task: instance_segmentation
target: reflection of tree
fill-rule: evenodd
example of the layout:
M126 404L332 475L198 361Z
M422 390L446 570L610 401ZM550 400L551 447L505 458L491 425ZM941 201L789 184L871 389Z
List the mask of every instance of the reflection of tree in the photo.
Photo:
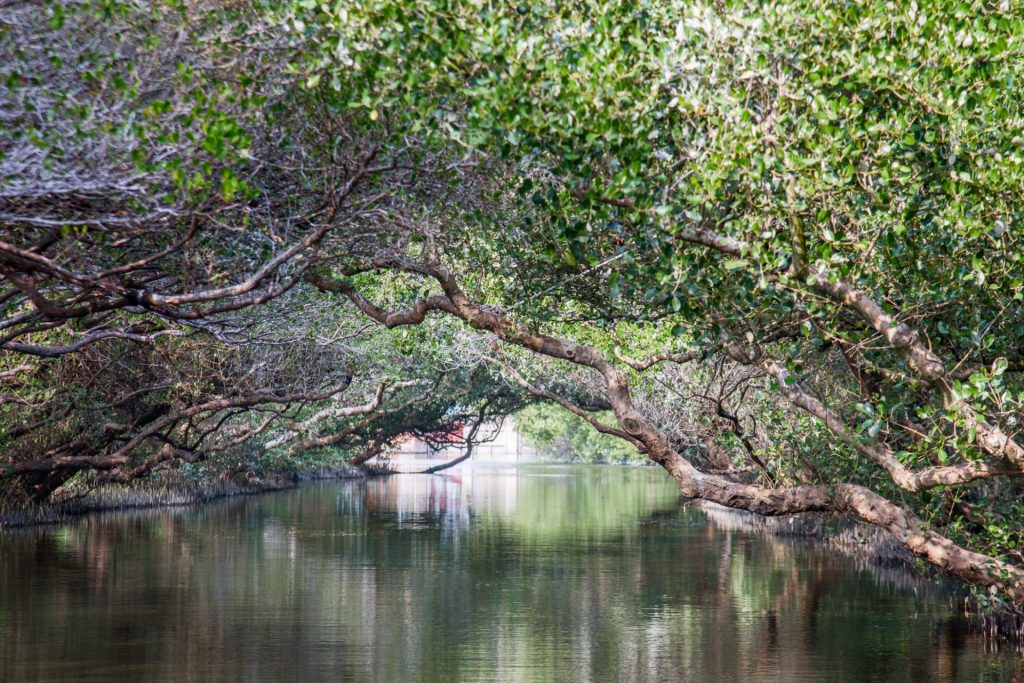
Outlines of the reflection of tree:
M69 527L35 529L0 538L0 635L0 680L53 680L116 662L130 680L639 680L789 680L832 672L836 678L895 680L952 680L981 672L980 646L946 625L934 594L915 600L910 586L924 596L929 587L905 573L899 581L852 566L848 559L817 545L741 529L698 509L679 508L673 486L646 470L544 468L520 473L473 471L461 477L398 477L322 485L256 499L238 499L187 511L155 511L87 518Z

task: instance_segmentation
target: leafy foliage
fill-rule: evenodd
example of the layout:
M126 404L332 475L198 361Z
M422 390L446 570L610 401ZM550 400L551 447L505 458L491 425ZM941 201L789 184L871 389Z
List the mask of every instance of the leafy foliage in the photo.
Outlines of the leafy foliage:
M410 428L428 430L488 405L502 415L539 396L561 398L578 416L563 420L536 406L527 415L537 441L570 445L586 457L626 452L579 429L597 411L613 409L618 424L590 422L665 465L670 454L724 485L756 487L750 503L853 485L915 513L922 533L937 533L1016 566L1019 556L1022 384L1024 113L1018 94L1024 34L1019 8L1007 2L714 2L359 0L334 4L292 0L211 10L202 3L48 3L46 27L25 23L20 5L4 27L4 92L16 106L0 120L5 188L0 200L4 378L18 378L22 357L56 358L116 338L173 350L153 368L155 379L187 375L163 395L171 406L194 406L212 396L238 401L227 387L253 380L230 352L236 346L283 373L282 387L310 392L350 372L364 400L382 383L424 382L435 390L418 405L411 384L401 386L400 410L362 424L347 413L320 423L321 399L296 400L253 444L274 447L298 423L315 439L341 434L366 451ZM52 395L63 362L38 361L25 381L14 379L4 420L60 424L39 468L108 462L135 472L163 442L210 425L188 421L144 437L129 456L118 439L69 448L88 420L111 419L91 384ZM261 393L237 423L258 425L272 398ZM9 467L26 467L30 442L13 443L8 429ZM300 349L335 351L337 366L302 361ZM101 363L114 357L113 346L95 346ZM208 378L230 368L212 394ZM275 344L294 347L278 364ZM383 326L362 330L363 315Z
M573 462L596 463L623 463L632 462L641 463L647 461L636 450L617 438L600 434L582 420L551 404L534 404L517 413L517 427L524 438L543 453L554 459ZM598 416L608 422L608 415Z

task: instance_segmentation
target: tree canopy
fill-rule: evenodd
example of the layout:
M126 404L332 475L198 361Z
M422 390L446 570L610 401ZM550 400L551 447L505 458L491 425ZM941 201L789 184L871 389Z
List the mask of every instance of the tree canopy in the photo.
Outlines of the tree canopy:
M459 421L509 414L532 402L551 403L665 468L685 495L767 515L830 510L882 527L921 559L1019 603L1024 601L1020 524L1022 365L1024 114L1017 93L1024 39L1020 8L1009 2L623 2L374 0L215 4L189 0L154 2L18 2L1 10L0 227L3 487L41 501L84 479L130 480L199 461L244 463L333 448L359 463L409 429L427 435Z

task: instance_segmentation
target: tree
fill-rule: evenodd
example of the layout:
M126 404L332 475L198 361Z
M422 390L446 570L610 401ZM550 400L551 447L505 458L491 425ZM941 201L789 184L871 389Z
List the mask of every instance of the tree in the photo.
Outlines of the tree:
M399 270L432 279L440 291L399 312L381 309L360 293L358 282L310 273L320 288L347 296L372 318L390 327L418 323L430 311L452 315L517 346L597 371L626 438L675 476L683 493L768 515L822 509L850 513L885 528L917 555L972 582L997 587L1018 602L1024 597L1017 566L958 547L908 510L946 510L953 534L955 517L992 526L976 509L999 489L985 482L1019 477L1024 453L1015 437L1020 411L1018 388L1019 309L1024 281L1020 252L1021 110L1011 85L1020 71L1021 23L1008 8L987 4L972 12L953 2L893 9L888 4L826 5L619 3L466 4L366 2L346 8L344 23L327 8L289 9L313 30L306 67L322 89L347 97L346 84L325 78L345 68L320 45L360 46L360 86L373 116L400 126L416 111L431 112L417 123L477 151L503 180L487 211L445 212L443 228L423 225L424 249L385 251L375 258L328 261L336 275ZM655 352L667 361L714 356L757 371L776 392L834 440L816 459L821 485L774 486L767 475L755 486L700 472L637 410L631 395L631 374L597 346L575 341L586 318L607 325L623 320L670 328L677 342ZM491 257L523 296L509 300L496 273L489 279L476 276L480 256ZM544 320L575 315L576 331L561 337ZM994 554L1012 553L1017 539L1004 535L1005 544L979 544ZM451 269L467 268L472 297ZM1012 515L1012 494L996 505Z
M88 481L130 481L164 467L221 459L292 434L290 458L312 448L347 446L346 458L361 461L399 435L396 415L438 426L458 418L452 409L462 395L443 379L458 363L441 369L427 353L418 355L418 378L408 378L409 348L385 342L340 310L323 310L299 285L318 254L342 247L351 255L407 238L384 219L393 208L440 201L432 185L454 173L446 156L422 154L421 143L404 132L399 137L302 87L305 77L288 67L297 43L265 6L197 2L144 4L58 1L11 3L0 10L3 115L0 128L0 377L3 386L0 476L4 497L46 499L81 473ZM431 390L447 392L426 411L413 398L428 399ZM476 410L469 396L460 410Z
M1020 304L1024 297L1020 192L1024 116L1016 93L1024 26L1011 7L996 3L907 3L601 2L469 3L446 0L358 0L333 6L299 1L207 12L201 2L92 14L105 5L75 5L88 20L73 34L61 18L72 6L52 3L48 36L60 59L46 59L39 28L11 14L3 33L18 55L3 82L15 103L2 163L14 190L3 209L4 380L16 386L47 357L75 357L97 344L188 345L191 335L255 349L288 304L359 330L358 314L383 326L364 338L371 372L353 373L369 401L382 382L469 378L466 394L444 395L424 414L430 426L455 414L462 420L504 395L510 411L530 397L554 402L667 469L684 495L770 516L818 509L852 515L883 528L925 561L1024 604L1019 549L1022 401ZM364 426L288 390L278 397L296 410L264 428L267 442L310 427L314 442L340 433L371 449L417 419L414 409ZM76 88L74 76L94 59L71 38L82 30L106 42L102 74L112 89ZM182 404L220 420L227 411L273 404L268 395L217 395ZM89 457L118 456L126 444L152 446L176 408ZM303 391L328 392L341 367L313 371ZM148 57L145 74L114 57L130 51ZM81 162L98 139L109 153L94 165ZM124 195L133 168L143 169L138 191ZM84 187L120 188L94 202ZM36 198L26 187L71 187ZM34 113L51 100L61 103L50 118ZM104 181L78 182L94 166ZM611 409L616 426L594 417ZM309 329L292 315L285 328ZM479 330L474 337L444 319Z

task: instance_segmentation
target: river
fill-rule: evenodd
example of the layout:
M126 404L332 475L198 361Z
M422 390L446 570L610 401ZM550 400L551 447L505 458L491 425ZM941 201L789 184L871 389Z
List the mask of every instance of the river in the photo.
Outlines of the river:
M953 614L954 589L945 583L915 577L900 567L874 567L817 542L762 534L681 502L669 478L655 469L552 465L514 468L473 467L442 475L412 475L308 484L294 490L197 506L88 515L65 525L0 531L0 681L299 681L663 681L789 683L805 681L1014 681L1024 673L1020 656L1005 647L1000 652L965 630Z

